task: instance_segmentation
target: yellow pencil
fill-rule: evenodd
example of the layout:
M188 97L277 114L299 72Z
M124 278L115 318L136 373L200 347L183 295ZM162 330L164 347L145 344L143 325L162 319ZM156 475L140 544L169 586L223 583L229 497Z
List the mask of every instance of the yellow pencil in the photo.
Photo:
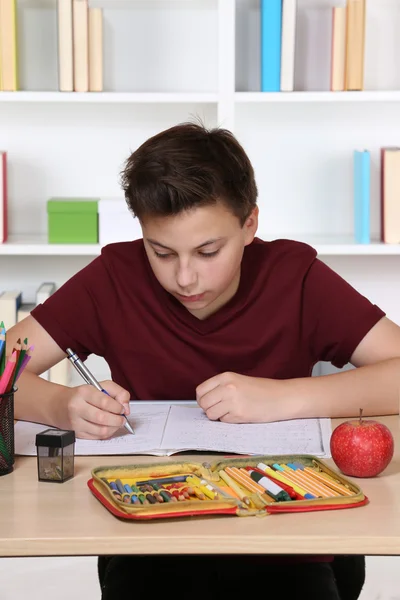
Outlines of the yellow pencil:
M213 499L218 498L218 494L214 489L213 491L212 487L203 480L201 480L196 476L191 476L186 479L188 483L196 487L206 496L211 499Z
M249 506L252 504L250 499L244 491L233 479L222 470L221 469L218 473L222 480L231 488L232 488L242 501Z

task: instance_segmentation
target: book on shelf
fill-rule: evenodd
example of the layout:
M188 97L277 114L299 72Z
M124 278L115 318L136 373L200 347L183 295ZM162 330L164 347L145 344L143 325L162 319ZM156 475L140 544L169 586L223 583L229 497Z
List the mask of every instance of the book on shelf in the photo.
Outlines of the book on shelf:
M400 244L400 147L383 147L381 150L381 241L390 244Z
M262 92L295 91L331 91L360 90L364 89L364 67L365 45L366 0L346 0L346 6L306 4L293 0L261 0L260 9L261 33L261 57L260 88Z
M354 204L354 222L355 242L362 244L370 244L370 164L371 162L370 153L367 149L362 151L354 150L354 162L353 166L354 172L353 184Z
M366 0L347 0L347 15L346 56L345 79L345 89L351 91L358 91L364 89L364 69L365 37L366 5Z
M58 54L58 68L59 90L65 92L72 92L74 88L73 63L73 23L72 0L57 0L57 12Z
M23 302L21 304L17 310L17 322L21 322L22 321L30 315L31 311L35 308L36 304L34 303L27 303Z
M345 75L346 53L346 26L347 12L346 7L338 6L333 7L332 20L332 49L331 72L330 87L331 91L344 91L345 87Z
M8 238L8 213L7 206L8 202L7 189L7 153L4 151L0 151L0 243L6 242Z
M297 0L283 0L282 13L281 55L280 76L280 90L287 92L293 91L294 87L295 46L296 42L296 26Z
M22 302L22 294L20 291L6 292L0 297L0 314L6 325L7 329L11 328L15 323L20 322L30 315L31 311L39 304L45 302L48 297L55 291L56 287L53 282L43 282L36 291L36 301L33 303ZM67 357L40 375L41 378L62 385L69 385L71 377L71 366ZM2 301L2 297L7 301L7 307Z
M281 65L281 40L282 18L282 0L261 0L261 91L268 92L280 91Z
M6 290L0 293L0 321L3 321L6 329L7 330L11 329L17 322L17 312L21 305L22 301L22 294L20 290Z
M18 66L17 43L17 4L16 0L0 0L0 53L1 91L16 91L18 88Z
M39 287L36 292L36 305L44 303L49 296L55 291L56 287L54 282L43 282Z
M89 92L101 92L103 89L103 10L97 6L89 9Z
M88 37L89 33L88 26L88 0L72 0L73 14L73 54L74 76L74 91L79 92L89 92L89 41Z
M58 61L59 90L65 92L89 92L103 92L103 9L94 7L89 7L88 0L57 0Z
M309 7L299 11L297 23L297 38L295 64L295 84L296 90L303 91L329 91L330 87L331 58L332 36L332 14L331 9L320 7Z

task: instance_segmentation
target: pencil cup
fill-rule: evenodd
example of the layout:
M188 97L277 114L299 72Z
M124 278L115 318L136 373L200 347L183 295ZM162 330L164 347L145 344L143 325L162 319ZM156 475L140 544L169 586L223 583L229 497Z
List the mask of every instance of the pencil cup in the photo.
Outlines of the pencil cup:
M56 482L61 483L73 477L74 473L74 458L75 432L70 430L48 429L36 435L37 458L38 476L39 481Z
M15 455L14 436L14 394L17 389L14 389L10 392L0 394L0 476L5 475L12 472L14 468Z

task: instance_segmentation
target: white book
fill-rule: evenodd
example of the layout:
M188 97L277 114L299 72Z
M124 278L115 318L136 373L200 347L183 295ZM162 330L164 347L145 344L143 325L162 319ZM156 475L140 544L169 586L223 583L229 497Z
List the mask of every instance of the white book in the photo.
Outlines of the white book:
M20 322L30 315L30 312L34 309L36 305L33 303L22 303L17 311L17 322Z
M49 369L49 381L57 384L66 386L70 386L71 382L71 372L72 366L69 360L65 358L55 365Z
M331 8L312 7L314 8L303 8L298 11L296 38L295 71L295 89L299 91L330 91L331 77L332 20L332 13Z
M36 293L36 305L44 303L47 298L55 291L55 283L51 282L45 282L41 284Z
M3 321L7 331L17 323L17 312L21 304L22 300L22 292L19 290L12 290L8 291L4 291L0 296L0 321Z
M72 92L74 88L73 75L73 23L72 0L57 0L57 14L58 36L58 63L59 91Z
M89 42L88 19L88 0L73 0L73 49L74 63L73 67L74 71L74 92L89 92Z
M295 53L296 26L297 6L297 0L283 0L282 12L281 57L281 91L288 92L293 91L294 87L294 75Z
M296 419L271 423L237 424L210 421L201 408L194 401L191 407L161 401L157 402L140 401L130 403L131 412L129 419L135 431L135 435L129 434L124 427L108 440L95 440L77 439L75 445L75 455L109 455L144 454L160 456L167 456L187 450L234 453L240 454L281 455L306 454L324 458L330 457L331 418L309 419ZM36 455L35 435L47 428L43 425L20 421L15 426L16 455Z

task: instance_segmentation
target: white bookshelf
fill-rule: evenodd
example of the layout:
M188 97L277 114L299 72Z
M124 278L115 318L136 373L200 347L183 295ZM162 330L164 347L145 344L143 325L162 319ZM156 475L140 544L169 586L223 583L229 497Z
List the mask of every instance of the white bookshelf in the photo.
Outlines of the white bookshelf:
M102 246L98 244L48 244L46 236L25 235L20 237L12 235L6 243L0 245L0 256L39 257L58 257L62 256L93 257L100 255ZM400 256L400 244L385 244L378 241L368 244L356 244L346 237L328 238L316 238L312 236L297 236L298 240L312 245L321 256ZM264 235L259 230L258 235L264 239L273 239L268 234Z
M203 104L216 104L218 101L218 93L186 92L169 93L157 92L153 93L139 92L102 92L86 93L47 91L42 92L19 91L15 92L0 92L0 102L11 103L86 103L141 104L186 104L190 103Z
M384 273L392 291L398 280L384 270L398 264L400 247L378 243L359 245L352 242L352 153L355 148L370 148L372 155L372 238L379 239L379 146L400 144L400 69L394 73L392 57L400 55L397 33L400 27L400 13L396 0L368 0L365 92L317 92L261 93L259 86L259 0L91 0L90 5L104 7L104 93L58 93L57 66L56 0L18 0L20 82L22 91L0 94L0 147L8 150L10 242L0 246L0 278L4 287L20 283L29 302L35 282L53 277L58 286L77 269L97 257L101 245L47 245L47 224L46 201L51 196L76 196L99 197L121 196L119 173L128 154L150 136L174 124L198 117L208 126L228 127L239 137L254 164L259 193L260 219L259 235L268 239L287 237L311 243L322 258L373 299L385 305L381 295L384 286L367 282L367 273L378 280ZM329 7L338 2L331 0L298 0L300 8L311 3ZM394 303L389 299L389 311Z
M292 92L274 92L270 93L256 92L235 92L235 103L319 103L323 102L336 103L373 103L400 102L400 91L356 91L334 92L313 92L296 91Z

